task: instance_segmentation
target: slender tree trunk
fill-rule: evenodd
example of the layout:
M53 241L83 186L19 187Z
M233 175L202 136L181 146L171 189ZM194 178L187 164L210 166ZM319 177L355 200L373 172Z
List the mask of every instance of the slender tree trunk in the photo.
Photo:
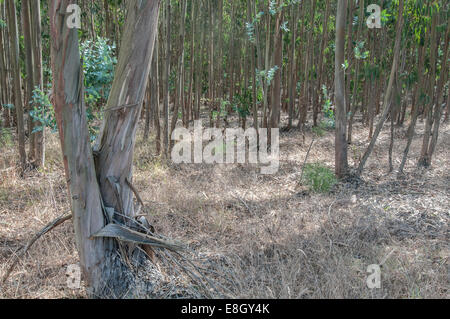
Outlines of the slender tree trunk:
M217 10L218 16L218 34L217 63L216 61L217 67L217 84L216 88L217 92L217 106L216 106L218 114L216 120L216 127L219 127L220 118L220 114L222 109L223 93L223 86L224 82L223 73L223 0L218 0L218 6Z
M23 173L26 167L25 132L24 125L24 117L22 97L19 58L19 44L17 18L16 13L15 0L6 0L8 15L8 23L10 46L10 54L12 71L14 91L15 106L17 121L18 143L20 166Z
M170 0L166 0L166 10L165 14L166 26L166 34L165 49L166 47L165 57L164 82L164 127L163 131L164 147L164 152L166 159L169 155L169 143L170 135L169 113L170 96L169 85L170 68L171 38L171 9Z
M431 157L429 153L429 145L432 131L433 121L433 107L436 101L435 87L436 79L436 59L438 46L437 35L438 14L435 8L433 11L431 31L432 36L431 37L430 60L430 68L431 68L428 86L428 89L430 100L427 104L424 111L425 112L426 120L425 130L423 138L421 153L418 163L419 166L424 167L429 167L431 164ZM436 106L435 110L440 114L440 106ZM438 123L440 120L439 116Z
M393 151L395 139L395 127L394 122L401 105L400 106L401 94L401 90L400 88L398 76L397 75L394 84L392 103L393 107L391 107L390 113L389 118L390 116L390 142L388 155L389 167L389 173L393 172L394 168L393 163Z
M270 14L268 14L266 20L266 33L265 54L265 70L267 73L270 68L271 57L270 52L271 47L270 38L270 32L271 18ZM263 117L261 125L261 127L266 128L268 127L267 119L268 103L269 88L270 86L267 80L265 78L264 80L264 98L263 113Z
M21 5L22 25L22 29L24 36L25 57L26 73L26 97L24 109L28 112L29 116L28 125L29 143L29 147L28 158L29 162L34 164L35 160L35 135L32 131L37 123L32 119L31 114L31 102L33 94L34 86L34 75L33 77L34 65L32 48L31 25L31 21L30 4L29 0L23 0Z
M353 123L355 115L357 111L358 105L358 93L360 70L360 66L361 62L358 58L355 62L356 63L355 72L353 91L351 102L350 113L350 117L348 127L348 144L352 144ZM358 41L362 32L363 23L364 17L364 0L361 0L360 6L359 17L358 15L359 23L356 39Z
M345 91L345 72L342 66L344 64L345 56L345 37L346 15L347 8L345 0L338 0L336 22L336 39L335 62L335 93L336 115L335 151L335 172L337 177L342 178L347 175L348 171L347 145L346 130L346 114Z
M289 117L288 124L288 128L291 129L293 124L294 111L295 107L296 85L296 63L295 58L296 46L297 30L298 20L297 15L298 11L296 9L294 5L292 5L291 8L292 24L293 22L292 29L293 27L292 34L291 46L290 55L290 65L289 88L289 102L288 111Z
M146 142L148 140L150 131L150 126L152 114L152 108L150 100L151 100L151 95L154 93L151 93L151 89L152 79L151 74L149 78L149 83L147 84L147 88L146 90L144 103L143 110L145 118L144 130L143 134L143 138Z
M34 65L33 76L34 87L39 87L40 91L44 91L43 76L42 46L41 31L41 21L40 0L32 0L31 3L31 10L32 26L31 30L32 38L33 46L32 44ZM41 128L43 129L37 132L36 132L34 137L35 141L35 160L34 164L36 167L45 166L45 128Z
M348 13L349 11L348 20L348 30L347 51L349 56L348 59L348 63L351 67L354 54L353 53L353 23L354 13L353 15L354 7L354 0L349 0ZM351 101L350 94L352 74L351 69L350 67L347 72L346 81L346 107L347 113L351 111Z
M158 40L156 40L152 65L151 78L152 76L151 85L151 101L150 101L153 114L154 123L156 135L155 139L156 143L156 149L159 156L161 153L161 147L162 143L161 138L160 112L159 99L160 101L159 88L159 82L160 84L159 77L159 49Z
M437 88L436 95L436 99L434 114L434 123L433 130L427 154L428 158L427 159L428 165L431 165L433 155L435 150L439 135L439 131L440 123L443 111L442 102L443 104L444 87L445 83L447 83L449 71L448 66L448 56L450 37L449 38L450 28L450 24L447 22L447 29L446 33L444 37L444 41L443 56L441 60L441 67L440 76Z
M274 57L274 63L278 68L275 74L274 79L274 93L272 99L271 127L272 128L278 128L279 126L281 106L281 83L283 68L283 36L281 27L284 14L283 13L283 9L280 8L276 18L274 44L275 48ZM278 2L278 7L281 5L280 0Z
M197 32L196 25L196 10L197 2L193 2L191 5L191 18L190 16L191 24L191 34L190 57L190 64L189 87L189 91L187 109L188 107L187 114L187 124L186 128L188 127L191 119L194 119L193 103L194 99L193 97L194 83L194 74L195 66L197 62L195 58L195 33Z
M320 112L321 102L321 98L322 82L324 70L323 69L324 53L326 46L328 42L328 19L330 12L330 0L326 0L326 7L323 24L323 33L320 47L318 67L317 71L318 75L316 92L314 104L316 117L315 123L317 124L317 117ZM351 32L351 28L349 31Z
M6 67L6 62L5 55L7 52L7 47L6 42L3 35L4 31L3 28L0 28L0 47L2 50L0 53L0 88L1 86L0 93L1 98L0 101L0 108L4 109L3 110L3 121L4 119L3 125L6 127L10 127L9 110L7 107L1 107L3 105L9 104L9 100L7 83L8 79L8 73ZM4 19L3 11L4 7L4 3L0 3L0 19Z
M209 29L210 33L209 46L209 93L210 123L210 127L214 127L213 116L213 112L215 109L215 99L214 66L215 61L214 56L214 32L215 26L213 1L209 1Z
M171 135L176 126L178 119L179 108L181 107L183 114L183 121L186 117L184 106L184 56L185 52L184 48L185 34L185 26L186 14L187 0L183 0L181 4L182 8L181 19L179 34L179 42L178 44L180 49L178 61L177 72L178 76L177 83L177 96L179 98L175 101L174 110L171 121L170 131L169 135Z
M415 132L415 128L419 112L419 106L418 106L420 95L422 91L422 87L424 82L424 77L423 73L425 58L425 46L420 46L418 50L419 51L418 64L419 62L418 69L418 81L414 95L411 113L411 121L407 133L407 144L404 151L401 163L399 169L398 176L402 175L409 151Z
M398 18L396 30L396 35L394 51L394 58L392 66L388 85L383 104L384 110L378 123L375 132L367 149L363 156L357 171L358 176L361 175L367 160L372 152L378 137L389 113L391 104L391 99L393 88L394 83L398 68L400 52L402 30L403 26L403 12L404 0L399 0L399 5Z

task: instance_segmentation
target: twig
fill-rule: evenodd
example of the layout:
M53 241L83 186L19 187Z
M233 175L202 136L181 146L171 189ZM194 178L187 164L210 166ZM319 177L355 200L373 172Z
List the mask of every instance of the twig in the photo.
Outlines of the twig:
M307 153L303 164L301 174L299 183L301 183L303 177L304 171L305 166L311 150L314 142L315 140L315 135L312 140Z
M68 214L70 215L64 215L57 218L55 220L48 224L42 229L32 237L32 238L21 251L21 252L16 255L14 260L12 264L9 268L2 280L3 285L4 284L12 271L21 257L25 254L38 239L47 233L63 223L68 220L72 218L72 214Z

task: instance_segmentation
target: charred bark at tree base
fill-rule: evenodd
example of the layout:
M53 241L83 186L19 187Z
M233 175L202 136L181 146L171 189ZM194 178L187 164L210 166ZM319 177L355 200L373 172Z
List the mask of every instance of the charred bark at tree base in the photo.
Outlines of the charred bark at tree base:
M130 261L133 268L126 264L123 257L119 252L119 244L113 240L105 239L106 241L110 241L112 246L110 250L106 251L102 265L99 284L98 286L88 288L88 292L91 298L99 298L120 299L137 298L148 293L152 289L143 289L143 284L150 286L152 282L142 282L140 278L138 284L137 282L138 273L143 271L146 260L144 253L139 250L135 249L133 253Z

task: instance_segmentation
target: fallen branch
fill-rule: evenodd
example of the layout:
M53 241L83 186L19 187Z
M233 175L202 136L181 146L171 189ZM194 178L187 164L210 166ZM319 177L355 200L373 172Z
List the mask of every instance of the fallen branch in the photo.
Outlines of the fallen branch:
M315 135L312 140L308 150L303 164L300 178L299 183L301 183L303 178L304 173L304 169L309 156L310 152L315 141Z
M4 284L21 257L26 254L26 253L37 240L44 235L52 230L66 221L71 219L72 218L72 214L67 214L69 215L64 215L57 218L53 221L48 224L42 229L32 237L32 238L16 256L11 266L10 266L2 280L3 285Z
M184 249L184 245L180 243L177 243L165 240L146 234L141 233L133 230L124 226L116 224L109 224L103 228L99 231L93 235L92 235L90 239L97 238L115 238L122 241L138 244L148 245L153 247L157 247L175 251Z

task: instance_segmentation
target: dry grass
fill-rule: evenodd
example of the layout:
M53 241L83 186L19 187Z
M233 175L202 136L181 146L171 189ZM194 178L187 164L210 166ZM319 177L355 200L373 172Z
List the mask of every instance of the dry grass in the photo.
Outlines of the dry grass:
M413 143L405 179L399 180L387 173L388 128L384 130L368 163L362 183L339 183L330 194L314 194L299 183L301 169L312 135L307 132L305 143L298 131L282 133L280 146L281 164L279 172L271 176L260 175L257 167L242 165L179 165L167 164L154 154L154 143L138 137L135 161L134 184L140 192L151 222L159 233L188 243L197 264L205 268L211 280L225 287L226 297L258 298L448 298L449 276L450 164L449 159L450 125L443 125L432 169L416 170L415 164L420 148L423 125L419 123L419 131ZM57 138L50 135L48 143L48 163L45 170L29 172L24 179L18 177L13 167L16 151L2 145L0 159L0 278L3 274L14 253L37 231L50 221L69 210ZM71 223L67 223L41 238L21 261L4 286L0 286L0 298L85 298L85 290L69 290L66 285L65 267L78 261ZM161 259L152 271L159 276L155 297L203 297L194 282L184 274L173 273ZM334 167L333 132L327 132L313 147L308 162L319 162ZM354 139L357 143L350 148L351 165L360 156L367 144L367 129L356 123ZM367 289L367 265L383 263L381 289ZM398 130L393 163L398 167L405 141L403 128Z

